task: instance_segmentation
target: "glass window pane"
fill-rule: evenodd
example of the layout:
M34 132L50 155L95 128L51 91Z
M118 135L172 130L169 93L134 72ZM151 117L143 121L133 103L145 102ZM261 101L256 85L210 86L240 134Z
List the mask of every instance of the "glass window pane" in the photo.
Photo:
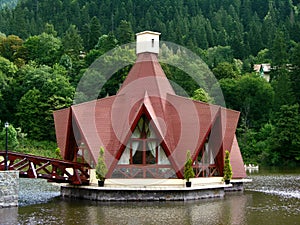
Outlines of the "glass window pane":
M123 153L118 163L119 164L126 165L130 164L130 148L126 147L126 148Z
M143 164L143 145L141 141L132 141L131 145L132 151L133 160L133 164Z
M147 141L146 148L146 164L156 164L156 141Z
M170 165L170 163L162 147L160 145L158 148L158 164Z

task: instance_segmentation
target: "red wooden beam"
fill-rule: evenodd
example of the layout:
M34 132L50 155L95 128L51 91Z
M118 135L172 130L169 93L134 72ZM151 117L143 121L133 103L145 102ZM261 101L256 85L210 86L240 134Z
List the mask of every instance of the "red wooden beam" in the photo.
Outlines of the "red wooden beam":
M89 182L89 178L88 169L91 167L87 164L80 163L74 162L61 160L38 156L13 152L8 153L9 166L9 170L19 170L20 177L35 178L39 178L46 179L51 182L63 182L75 184L79 185L81 184L85 184ZM0 170L4 170L4 161L0 161ZM5 152L0 150L0 156L5 156ZM72 169L73 174L69 173L66 168Z

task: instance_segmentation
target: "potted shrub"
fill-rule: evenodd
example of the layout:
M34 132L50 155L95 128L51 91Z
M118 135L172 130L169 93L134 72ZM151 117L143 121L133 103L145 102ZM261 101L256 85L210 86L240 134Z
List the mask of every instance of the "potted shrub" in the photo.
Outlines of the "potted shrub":
M195 176L192 166L192 160L190 155L190 151L187 151L186 162L184 166L184 177L186 180L186 187L191 187L191 185L190 178L194 178Z
M108 170L107 171L107 167L105 161L104 149L105 148L101 147L99 153L98 161L96 167L96 177L98 180L98 186L104 186L105 177Z
M224 167L223 173L224 173L223 179L225 182L225 184L229 184L230 182L231 177L232 179L232 168L230 162L230 154L228 150L225 151Z

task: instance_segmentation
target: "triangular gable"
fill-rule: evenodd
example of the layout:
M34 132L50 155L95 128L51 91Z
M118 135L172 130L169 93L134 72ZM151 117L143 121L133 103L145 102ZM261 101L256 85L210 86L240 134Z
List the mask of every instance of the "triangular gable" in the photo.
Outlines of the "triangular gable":
M237 111L232 110L224 108L221 108L222 133L223 147L224 151L227 150L231 151L230 149L232 145L239 118L240 113Z
M57 143L60 150L60 153L63 158L65 158L65 156L67 148L67 143L69 135L69 129L71 129L71 124L70 120L71 120L70 108L68 108L64 109L55 111L53 115L54 117L55 127Z
M161 138L158 134L158 130L154 123L153 124L151 120L149 120L147 114L150 115L145 111L143 111L139 118L135 128L134 128L130 138L128 140L126 144L126 146L129 146L129 142L130 140L135 138L139 138L140 137L136 135L140 135L139 132L142 128L143 123L147 124L147 126L143 126L143 128L149 132L149 140L154 140L158 141L157 143L162 149L163 157L165 157L164 162L166 164L170 165L171 163L167 157L167 154L163 146L163 142ZM120 161L124 155L124 150L123 152L120 156ZM147 138L144 139L147 140Z
M96 115L99 108L97 105L97 101L93 101L72 106L73 120L72 119L73 126L79 129L75 131L80 134L74 136L81 136L76 138L76 142L84 142L93 160L96 164L99 153L100 147L105 147L105 143L103 143L102 138L97 134L99 133L97 127L98 125L96 121L97 119ZM107 158L106 163L108 163L112 160L109 160L110 156L109 152L105 154ZM82 143L77 143L78 147ZM104 118L101 120L105 120L108 118ZM102 104L103 106L106 104Z
M148 94L146 91L143 103L147 113L148 113L151 119L152 123L154 123L156 129L159 134L159 136L162 140L166 136L167 128L164 122L160 116L158 116L155 110L152 105L150 98L148 95ZM157 101L154 103L158 104L159 104L163 103L160 101L157 103Z
M244 178L247 176L246 173L242 157L238 144L235 134L234 136L233 143L232 143L230 155L230 160L232 168L232 174L233 172L232 178L236 179L240 178Z
M115 173L116 169L115 169L117 165L124 165L124 162L128 162L129 156L128 152L130 148L130 141L135 138L135 133L138 128L139 124L143 118L147 118L147 121L149 121L149 125L151 129L156 135L149 137L149 140L156 140L159 149L157 157L161 159L164 166L167 162L167 165L172 165L175 163L168 157L170 154L165 144L164 140L162 136L165 132L161 129L161 121L157 121L157 115L154 108L152 103L153 99L149 98L146 92L145 97L143 101L138 102L133 108L131 115L129 120L132 126L127 133L127 137L124 142L123 146L116 155L116 159L110 167L108 177ZM174 177L176 171L171 168L168 168L168 173L170 177ZM135 157L132 155L133 159ZM129 165L135 165L134 164Z
M167 109L166 114L171 117L166 119L168 125L173 126L172 134L170 135L174 135L173 140L178 140L178 142L170 143L166 143L172 150L171 156L176 164L176 168L178 172L178 176L181 177L183 168L186 160L186 151L189 150L194 160L197 157L200 147L204 145L206 138L211 128L213 122L218 111L218 106L211 105L206 103L195 101L183 97L172 95L168 95L167 102L175 108L171 111L169 106ZM177 113L179 117L176 121L172 116ZM168 137L165 139L168 140Z

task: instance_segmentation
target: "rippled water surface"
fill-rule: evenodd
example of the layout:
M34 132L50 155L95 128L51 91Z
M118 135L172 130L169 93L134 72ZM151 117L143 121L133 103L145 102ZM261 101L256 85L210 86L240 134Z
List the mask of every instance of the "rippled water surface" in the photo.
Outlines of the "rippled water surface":
M123 225L145 224L149 225L154 224L190 225L195 224L261 224L265 225L288 224L300 224L300 170L284 171L280 171L260 170L259 172L249 173L249 176L254 182L246 184L244 193L227 193L224 199L211 199L195 201L181 202L151 202L105 203L90 201L63 199L59 198L59 186L46 183L44 180L22 180L21 182L20 201L19 199L20 207L11 209L0 209L0 224L96 224Z

